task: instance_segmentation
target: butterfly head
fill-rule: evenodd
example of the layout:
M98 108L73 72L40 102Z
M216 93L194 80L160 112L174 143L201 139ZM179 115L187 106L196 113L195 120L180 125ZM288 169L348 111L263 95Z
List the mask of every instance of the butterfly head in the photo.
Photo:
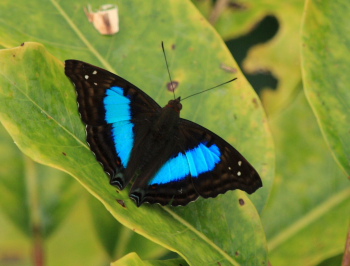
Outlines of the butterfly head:
M181 99L181 97L176 98L178 99L170 100L166 106L167 107L169 107L173 109L177 112L180 112L182 108L182 104L180 103Z

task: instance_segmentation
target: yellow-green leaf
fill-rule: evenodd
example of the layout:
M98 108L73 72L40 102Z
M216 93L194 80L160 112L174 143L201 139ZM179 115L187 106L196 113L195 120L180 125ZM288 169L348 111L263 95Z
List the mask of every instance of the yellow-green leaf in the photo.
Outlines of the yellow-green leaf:
M259 212L264 208L273 180L273 149L264 113L257 97L241 73L237 72L238 81L210 92L185 101L182 117L192 120L216 132L236 147L257 169L263 179L264 187L251 197L240 191L229 192L214 199L200 200L183 208L165 208L155 205L145 205L138 209L129 198L127 190L117 194L86 144L84 128L77 111L76 96L73 86L64 75L62 60L70 58L83 60L115 72L139 86L163 106L173 95L165 89L168 78L160 47L160 40L165 42L172 76L180 85L176 94L184 97L232 78L232 74L224 72L220 67L221 63L238 68L218 35L189 2L182 1L167 1L161 6L155 1L143 1L123 2L119 3L120 32L113 36L102 36L94 29L85 16L82 3L67 1L50 1L44 5L39 1L32 1L30 5L15 5L11 2L1 5L4 23L0 24L1 29L5 33L2 42L4 47L11 47L26 40L43 42L61 61L51 56L41 45L28 43L22 47L0 51L0 119L22 150L37 161L56 167L70 173L108 208L110 212L122 223L137 232L179 254L192 265L214 263L234 265L250 263L255 265L266 264L265 240L258 213L250 200L251 198ZM36 21L46 17L45 23L29 24L25 21ZM116 199L125 201L126 209L117 203ZM244 205L239 205L239 199L243 199ZM94 5L100 5L105 3L96 1Z
M350 33L348 25L348 18L350 11L350 2L346 0L338 0L330 2L314 1L308 1L305 10L305 19L303 24L302 41L302 68L305 90L307 97L329 146L337 160L349 177L350 174L350 77L348 74L350 70L350 57L349 53L350 41Z
M292 105L277 117L271 120L271 128L275 139L277 160L276 161L276 178L270 199L263 213L262 218L267 237L269 249L269 256L272 265L303 265L308 266L315 265L325 259L340 253L344 251L347 230L350 219L350 187L345 175L333 159L325 143L315 119L303 93L300 93Z

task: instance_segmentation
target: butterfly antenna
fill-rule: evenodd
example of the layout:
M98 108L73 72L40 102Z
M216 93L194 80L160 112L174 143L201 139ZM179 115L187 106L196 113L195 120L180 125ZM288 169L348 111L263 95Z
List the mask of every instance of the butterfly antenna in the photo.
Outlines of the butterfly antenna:
M186 97L180 100L182 101L191 97L205 92L213 89L226 84L231 82L237 79L238 78L235 78L230 80L220 84L208 89L195 93Z
M170 73L169 69L166 55L164 47L164 44L162 40L162 43L161 41L162 49L166 65L168 74L169 76L170 83L171 85L171 90L172 90L174 97L174 101L175 99L175 91L174 86Z

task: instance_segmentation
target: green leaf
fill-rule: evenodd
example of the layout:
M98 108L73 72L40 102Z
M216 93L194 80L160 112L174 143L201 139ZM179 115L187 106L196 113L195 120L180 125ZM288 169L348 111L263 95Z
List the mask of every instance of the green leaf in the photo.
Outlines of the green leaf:
M7 50L0 53L0 64L7 67L0 69L2 76L6 77L6 81L1 85L0 112L0 118L7 129L23 151L38 161L63 169L79 179L80 183L84 186L103 203L110 212L122 223L135 231L164 246L179 253L189 261L194 264L215 260L237 265L235 257L242 262L251 261L258 265L265 263L266 259L264 236L258 215L246 194L240 191L228 193L215 199L200 200L184 208L163 208L159 206L150 206L146 205L139 208L128 198L127 191L116 194L114 188L110 186L102 169L85 143L84 128L77 113L74 89L63 73L63 65L47 53L43 46L37 44L27 43L22 47ZM125 201L126 209L117 203L115 198ZM239 205L239 199L243 200L245 204ZM249 257L249 253L254 253L256 257ZM196 239L196 245L191 244Z
M268 115L272 115L277 114L292 102L294 98L298 93L301 81L300 62L300 40L299 36L304 4L304 0L280 1L260 0L262 1L248 0L235 2L227 1L227 6L221 11L217 20L212 24L220 35L226 40L239 37L250 33L258 23L267 16L273 16L278 20L279 24L278 32L272 39L266 42L257 44L250 49L243 63L243 67L246 72L251 74L263 72L262 71L271 73L278 81L277 88L265 88L261 93L261 100ZM205 14L215 12L215 9L209 12L207 1L195 1L201 8ZM214 1L217 3L226 1ZM255 38L255 35L250 38Z
M45 238L49 237L58 227L69 212L76 199L76 187L71 178L67 174L52 168L37 164L27 157L23 155L13 143L2 126L0 128L0 146L3 153L0 154L0 203L1 209L17 228L29 238L38 233Z
M155 259L166 255L169 251L158 245L148 240L117 222L111 214L106 210L102 204L93 197L89 197L88 202L91 216L95 225L95 229L98 237L108 255L111 260L118 258L120 258L126 254L131 252L135 252L144 259Z
M340 253L344 250L345 242L349 220L350 198L350 188L345 176L333 159L326 145L310 108L303 93L300 93L292 105L277 117L271 120L271 128L275 139L276 151L276 179L269 202L262 215L262 219L267 235L271 265L315 265L325 259Z
M337 255L325 260L322 262L316 265L319 266L337 266L341 265L343 257L343 254L338 254L340 255Z
M26 197L25 180L23 171L24 165L24 156L14 144L11 138L3 127L0 124L0 150L4 152L0 152L0 192L1 196L0 199L1 211L6 214L19 229L26 235L30 235L31 230L28 222L30 215L29 210L26 206Z
M350 70L350 58L349 54L350 38L349 29L347 25L348 17L350 10L350 2L345 0L337 0L329 3L318 1L308 1L305 10L306 12L303 27L302 38L302 70L306 94L316 116L323 133L335 157L348 176L350 175L350 108L350 77L348 74Z
M131 266L174 266L184 265L183 266L187 265L187 264L184 260L180 259L164 260L160 261L145 261L140 258L136 253L130 253L119 260L115 262L111 263L111 266L122 266L126 265Z
M273 176L273 149L264 113L255 94L241 73L237 73L238 81L187 101L181 116L192 120L214 131L229 141L251 161L263 178L264 186L249 199L245 193L239 191L227 193L215 199L200 200L183 208L165 208L155 205L145 205L138 209L129 199L126 190L118 194L109 184L105 174L86 145L84 128L77 112L75 90L63 73L63 64L48 54L40 45L27 43L22 47L1 52L0 81L0 118L22 150L37 161L65 170L71 174L96 197L100 200L121 223L152 240L178 253L193 265L221 262L234 265L250 263L256 265L266 264L265 238L258 215L250 200L251 198L260 212L264 208L272 184ZM163 106L172 95L165 89L168 79L160 47L160 40L165 41L172 76L180 85L176 94L185 96L220 83L233 77L220 68L221 63L238 68L218 36L191 4L183 1L167 1L163 6L154 1L120 2L119 9L121 30L116 36L101 36L86 19L82 4L69 1L51 2L44 7L40 1L32 1L30 9L25 5L0 4L4 15L0 28L5 32L3 41L5 48L28 39L45 43L49 50L62 59L74 58L87 61L115 72L139 86ZM20 18L25 17L31 21L46 18L50 14L50 19L34 28ZM125 201L126 209L116 202L115 198ZM241 207L239 199L246 203Z
M76 183L79 190L79 194L75 194L78 200L68 215L66 215L65 220L57 231L44 243L45 261L45 265L55 266L70 265L108 265L111 260L103 249L103 247L96 237L95 226L92 221L90 214L89 203L89 198L93 197L71 177L69 178ZM17 244L15 251L24 248L26 251L26 257L32 259L28 251L32 248ZM24 265L32 265L28 263Z
M219 65L223 64L238 69L229 52L217 34L198 12L189 0L168 0L161 5L156 1L136 1L119 3L120 31L116 36L101 36L89 22L83 10L86 5L66 0L58 2L52 1L48 4L43 4L41 0L34 0L29 4L18 5L10 1L0 3L1 16L0 31L5 33L2 42L4 47L13 47L25 41L35 41L43 43L55 56L62 60L73 58L92 63L118 74L137 85L163 106L173 96L164 85L169 81L159 43L164 40L172 76L179 84L177 95L186 96L221 83L232 78L232 73L225 72ZM181 116L196 122L214 131L236 147L255 167L263 178L264 188L250 197L260 212L265 205L272 183L274 158L273 147L264 113L257 97L240 71L234 75L239 79L233 84L216 89L214 93L205 93L186 101ZM36 23L34 27L26 21L39 21L44 18L46 23ZM106 2L96 0L92 5L97 8ZM46 19L49 14L53 14L50 20Z

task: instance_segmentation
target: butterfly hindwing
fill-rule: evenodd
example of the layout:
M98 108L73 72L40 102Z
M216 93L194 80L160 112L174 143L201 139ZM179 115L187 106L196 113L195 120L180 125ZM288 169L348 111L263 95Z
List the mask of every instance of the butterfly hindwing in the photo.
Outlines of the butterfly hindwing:
M135 140L140 131L142 135L142 124L155 114L161 111L160 106L150 97L134 85L122 78L110 72L92 65L76 60L66 60L65 74L72 80L76 88L79 110L83 121L86 125L87 135L87 140L98 161L103 165L105 171L110 175L112 183L122 189L125 187L130 180L126 180L122 174L125 168L127 167Z
M139 206L142 202L159 203L163 205L169 204L174 206L181 205L185 205L201 196L205 198L212 197L222 194L229 190L240 189L252 194L257 189L263 185L258 174L245 158L234 148L224 140L209 130L199 125L184 119L180 119L179 131L179 135L177 143L172 151L173 155L147 183L136 180L131 190L130 194Z

